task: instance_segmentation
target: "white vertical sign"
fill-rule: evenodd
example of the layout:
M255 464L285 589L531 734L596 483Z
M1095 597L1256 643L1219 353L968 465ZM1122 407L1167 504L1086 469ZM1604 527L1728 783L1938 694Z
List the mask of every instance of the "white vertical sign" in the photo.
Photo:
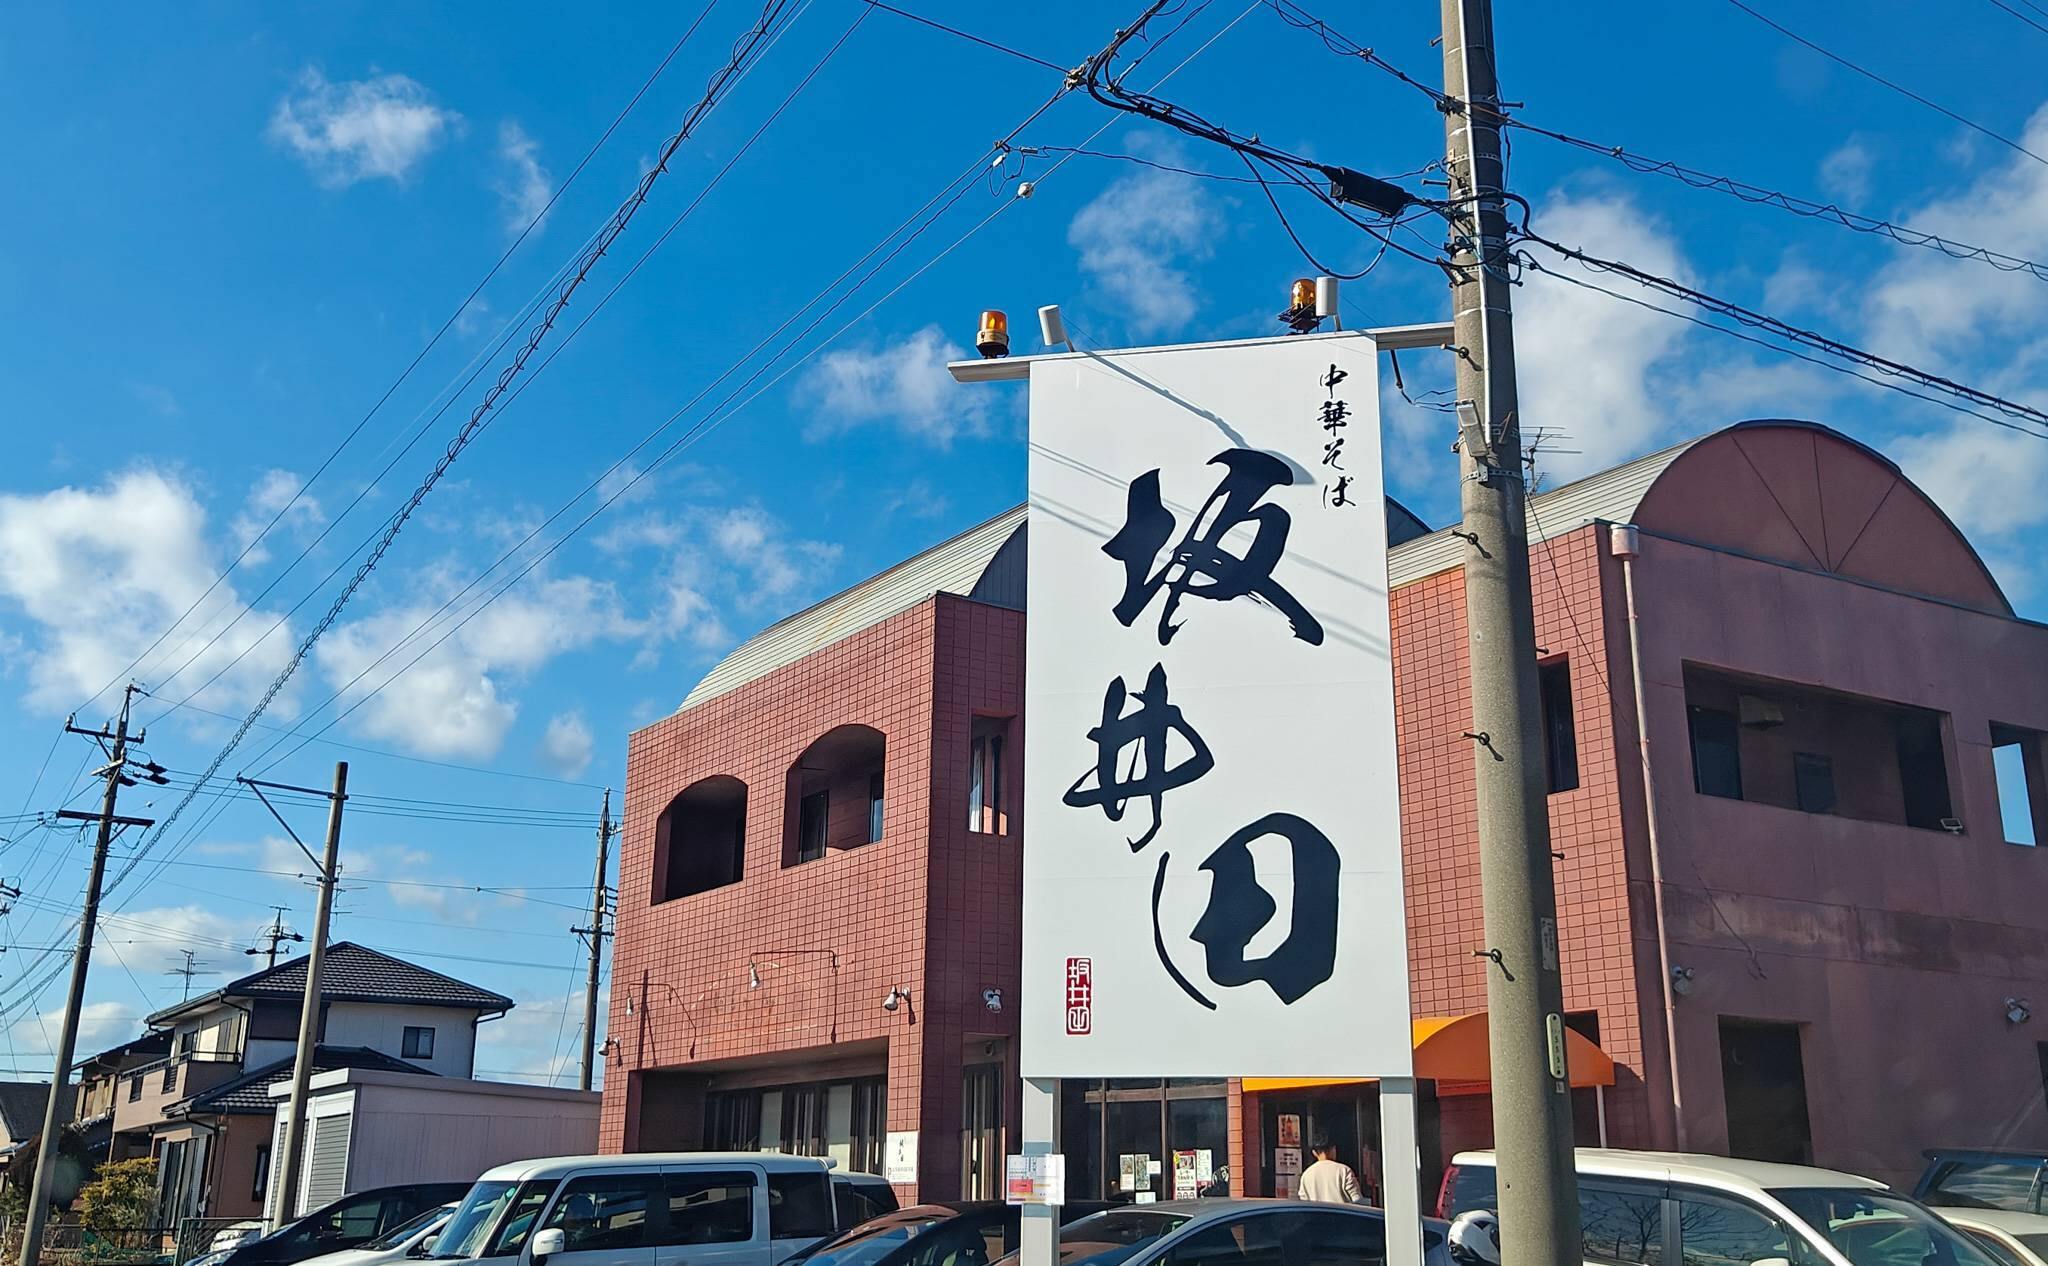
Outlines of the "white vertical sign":
M1338 334L1038 359L1031 367L1023 1012L1020 1069L1024 1076L1405 1076L1412 1068L1396 772L1375 345L1367 336Z

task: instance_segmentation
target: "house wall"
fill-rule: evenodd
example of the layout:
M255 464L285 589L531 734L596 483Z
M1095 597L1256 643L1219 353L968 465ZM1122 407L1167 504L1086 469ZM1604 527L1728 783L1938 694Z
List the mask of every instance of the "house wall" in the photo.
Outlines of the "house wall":
M210 1190L206 1213L208 1217L243 1218L262 1216L262 1202L253 1194L259 1159L269 1144L272 1120L269 1115L243 1115L219 1119L222 1127L213 1146L213 1159L209 1178Z
M363 1046L426 1068L444 1077L467 1078L474 1074L475 1012L455 1008L343 1002L329 1003L322 1043L335 1046ZM403 1054L403 1030L410 1025L434 1028L434 1056L430 1059L409 1058Z
M1911 1183L1930 1145L2048 1145L2039 1025L2007 1022L2004 999L2042 995L2048 972L2048 852L2006 843L1989 747L1993 721L2048 730L2048 628L1645 535L1636 577L1643 618L1643 654L1674 961L1695 971L1691 992L1678 1003L1679 1053L1691 1147L1712 1151L1728 1144L1719 1037L1721 1016L1799 1023L1816 1162L1896 1183ZM1687 662L1946 712L1956 834L1699 795L1693 791L1683 678Z

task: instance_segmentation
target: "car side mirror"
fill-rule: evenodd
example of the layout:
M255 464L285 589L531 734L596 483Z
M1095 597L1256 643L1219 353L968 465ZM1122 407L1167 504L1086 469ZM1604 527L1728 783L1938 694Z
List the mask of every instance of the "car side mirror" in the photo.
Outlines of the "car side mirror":
M530 1258L534 1266L541 1266L549 1257L563 1252L565 1245L565 1234L561 1228L548 1228L539 1231L534 1234L531 1244Z
M438 1239L438 1235L429 1235L412 1248L408 1255L412 1257L424 1258L431 1254Z

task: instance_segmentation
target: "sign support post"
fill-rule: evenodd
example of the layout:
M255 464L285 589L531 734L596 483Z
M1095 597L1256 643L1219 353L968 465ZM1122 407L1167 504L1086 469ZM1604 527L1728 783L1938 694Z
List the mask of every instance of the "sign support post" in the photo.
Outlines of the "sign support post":
M1382 1158L1382 1199L1387 1225L1387 1266L1422 1266L1423 1259L1415 1078L1409 1077L1386 1077L1379 1081Z
M1025 1078L1022 1084L1021 1124L1022 1128L1021 1151L1026 1157L1053 1154L1057 1148L1054 1136L1059 1082L1055 1079ZM1019 1242L1019 1266L1056 1266L1060 1212L1057 1206L1033 1203L1022 1206Z

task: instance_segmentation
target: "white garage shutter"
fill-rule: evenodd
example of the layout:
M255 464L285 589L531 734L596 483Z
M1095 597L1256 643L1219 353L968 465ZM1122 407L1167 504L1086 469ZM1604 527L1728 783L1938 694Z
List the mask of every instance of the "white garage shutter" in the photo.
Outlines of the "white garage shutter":
M347 1167L352 1126L352 1113L345 1112L313 1119L307 1170L305 1205L306 1210L318 1209L346 1194Z

